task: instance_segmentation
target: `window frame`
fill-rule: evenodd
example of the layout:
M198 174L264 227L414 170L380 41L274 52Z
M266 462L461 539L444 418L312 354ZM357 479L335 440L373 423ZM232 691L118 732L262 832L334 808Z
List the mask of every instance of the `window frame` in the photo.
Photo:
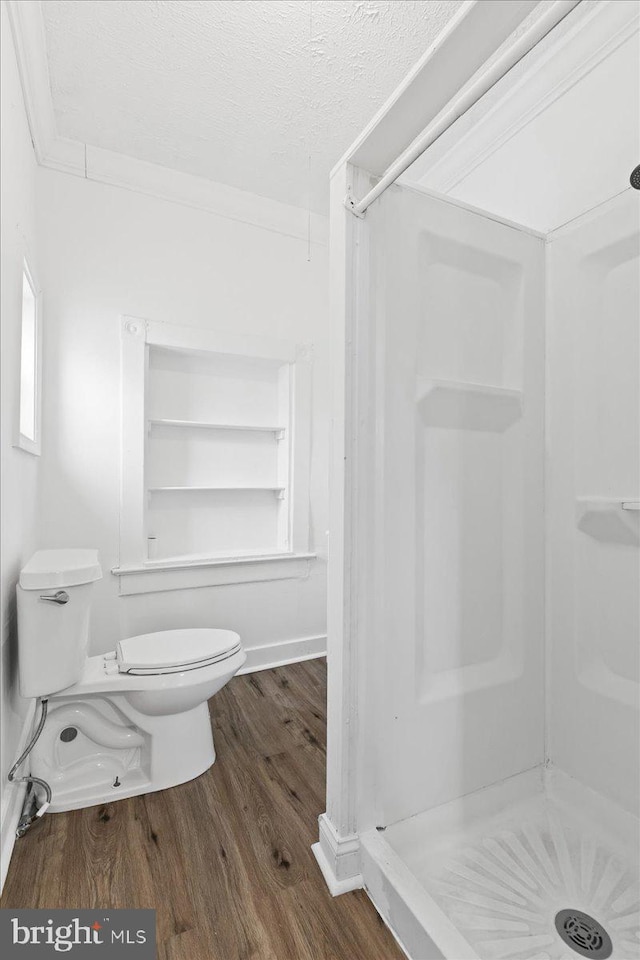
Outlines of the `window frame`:
M22 260L21 285L21 307L19 367L19 375L17 389L17 415L15 447L35 456L41 456L41 422L42 400L42 293L34 272L26 257ZM24 283L26 279L33 296L35 316L34 329L34 382L33 386L34 418L34 438L23 433L21 429L23 362L22 352L24 332Z

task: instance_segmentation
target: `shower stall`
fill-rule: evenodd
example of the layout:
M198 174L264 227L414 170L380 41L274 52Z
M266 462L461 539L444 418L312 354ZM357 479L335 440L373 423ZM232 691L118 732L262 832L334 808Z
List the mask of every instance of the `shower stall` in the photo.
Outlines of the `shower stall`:
M376 124L335 172L332 246L336 383L330 585L328 794L316 854L333 894L364 886L411 959L547 960L580 956L634 960L640 955L638 828L640 769L640 194L628 184L640 140L638 4L582 2L562 11L561 21L492 91L490 105L476 97L473 119L459 135L452 125L436 159L427 152L384 190L374 163ZM445 195L427 188L483 123L494 123L528 80L578 52L585 66L539 114ZM590 103L594 151L582 158L592 182L557 155L545 177L546 128L571 133L577 104ZM401 122L400 106L421 81L417 71L377 126ZM615 97L602 105L617 118L609 135L589 85ZM555 148L570 158L573 145L559 133ZM631 102L617 109L616 83ZM601 163L597 139L607 136ZM541 173L536 184L527 162Z

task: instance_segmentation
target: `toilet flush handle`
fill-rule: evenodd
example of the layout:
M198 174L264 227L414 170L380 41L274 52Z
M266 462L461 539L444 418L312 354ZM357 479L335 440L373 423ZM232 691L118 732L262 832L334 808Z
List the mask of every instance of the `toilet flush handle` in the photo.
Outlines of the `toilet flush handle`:
M63 590L58 590L55 594L51 595L41 595L40 600L46 601L53 602L57 604L65 604L69 602L70 598L67 592Z

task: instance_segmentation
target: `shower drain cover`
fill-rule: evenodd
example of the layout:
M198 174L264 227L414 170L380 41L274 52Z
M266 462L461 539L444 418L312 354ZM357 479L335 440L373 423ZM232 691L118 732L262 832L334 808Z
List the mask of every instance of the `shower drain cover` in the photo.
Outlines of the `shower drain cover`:
M597 921L587 914L577 909L563 909L556 914L555 922L556 929L562 940L574 951L581 956L598 960L610 957L613 949L612 942L607 932Z

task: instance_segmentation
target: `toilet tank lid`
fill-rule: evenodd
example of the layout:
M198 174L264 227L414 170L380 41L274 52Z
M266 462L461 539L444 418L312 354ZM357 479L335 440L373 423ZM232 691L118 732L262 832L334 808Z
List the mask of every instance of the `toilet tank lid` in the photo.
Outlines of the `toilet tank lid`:
M27 590L48 589L60 587L67 587L89 583L101 579L102 573L98 558L98 550L88 549L50 549L36 552L21 571L19 579L20 586Z

